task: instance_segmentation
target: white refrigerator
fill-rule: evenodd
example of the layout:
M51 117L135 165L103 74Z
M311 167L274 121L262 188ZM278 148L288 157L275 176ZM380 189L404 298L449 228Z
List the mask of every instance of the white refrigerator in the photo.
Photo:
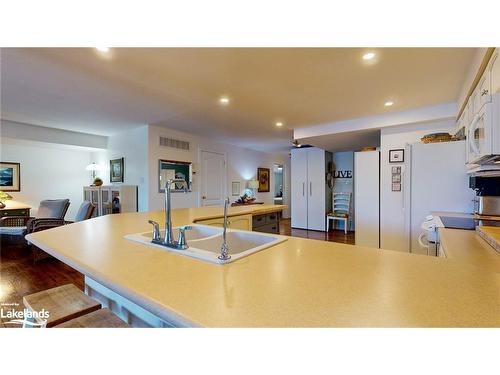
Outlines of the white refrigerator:
M355 229L355 245L362 246L380 248L380 151L367 151L365 152L355 152L354 157L354 195L356 203L354 207Z
M431 212L442 211L472 213L473 206L474 191L468 187L469 182L465 167L466 155L465 141L457 141L429 144L417 143L406 146L405 157L405 164L403 180L403 190L405 225L405 237L408 242L408 247L411 253L427 254L427 248L423 248L419 243L418 238L422 231L421 225Z

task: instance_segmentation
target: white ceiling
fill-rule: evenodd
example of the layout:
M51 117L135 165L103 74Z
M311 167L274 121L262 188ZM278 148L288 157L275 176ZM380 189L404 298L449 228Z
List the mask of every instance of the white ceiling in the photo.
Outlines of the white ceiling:
M390 48L372 49L378 54L375 63L366 63L361 58L366 49L354 48L114 48L106 58L91 48L5 49L1 49L1 114L4 119L102 135L108 135L144 124L154 124L193 133L216 140L265 151L278 151L288 148L293 129L318 124L455 101L474 53L473 48ZM228 107L218 105L220 95L228 95L232 101ZM388 109L382 104L389 99L396 103ZM278 119L286 124L282 129L273 125Z

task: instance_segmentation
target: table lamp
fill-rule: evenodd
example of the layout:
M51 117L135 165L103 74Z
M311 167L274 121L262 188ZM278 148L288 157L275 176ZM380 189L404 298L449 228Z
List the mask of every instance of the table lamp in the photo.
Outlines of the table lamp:
M92 171L92 180L94 180L96 176L96 171L100 171L102 169L100 165L99 165L94 162L88 165L87 164L86 170L88 171Z
M13 197L7 193L2 191L0 191L0 208L5 208L6 204L2 202L5 200L9 200L13 199Z
M258 189L259 185L259 181L257 180L249 180L247 184L248 188L251 192L253 197L255 197L255 190Z

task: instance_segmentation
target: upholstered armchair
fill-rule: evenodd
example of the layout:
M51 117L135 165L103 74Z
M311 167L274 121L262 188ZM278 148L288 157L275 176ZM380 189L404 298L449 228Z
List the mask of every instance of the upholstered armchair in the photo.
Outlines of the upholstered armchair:
M75 218L74 222L79 222L82 221L89 219L92 217L96 206L89 201L84 201L80 206ZM70 224L74 221L65 221L66 224Z
M41 201L38 210L37 217L30 218L26 223L27 233L31 233L60 226L65 224L64 218L69 207L70 203L69 199L57 199L55 200L47 200Z

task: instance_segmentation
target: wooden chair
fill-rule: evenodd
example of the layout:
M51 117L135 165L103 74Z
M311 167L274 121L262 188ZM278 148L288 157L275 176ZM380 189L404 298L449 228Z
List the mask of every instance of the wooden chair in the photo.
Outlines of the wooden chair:
M36 324L46 327L52 327L97 310L101 308L101 304L85 294L73 284L67 284L58 287L31 294L23 297L23 303L26 309L35 312L40 312L44 310L48 312L48 317L40 316L35 316L34 319Z
M339 192L337 193L333 193L333 212L327 214L327 232L330 228L330 220L338 220L344 222L344 231L346 235L348 228L351 206L351 192Z

